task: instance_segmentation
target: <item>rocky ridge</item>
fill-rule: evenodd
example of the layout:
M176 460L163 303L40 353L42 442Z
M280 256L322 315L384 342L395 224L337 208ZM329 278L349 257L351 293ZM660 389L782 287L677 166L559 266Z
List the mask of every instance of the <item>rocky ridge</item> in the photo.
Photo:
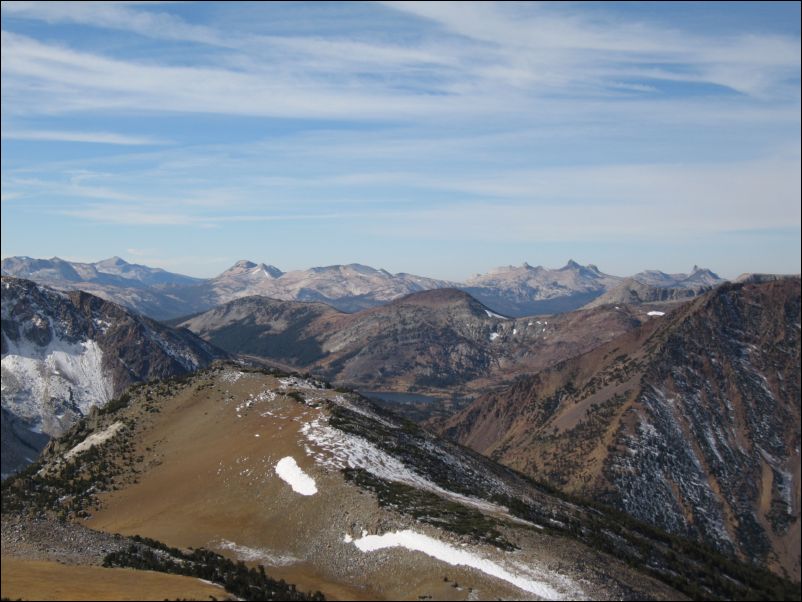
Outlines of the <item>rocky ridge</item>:
M567 491L595 497L669 531L705 541L798 580L800 576L800 282L797 277L764 282L724 285L594 350L519 381L508 388L481 398L445 424L442 431L474 449Z
M509 319L497 314L465 292L452 288L415 293L381 306L350 314L339 312L323 304L279 301L260 297L249 297L233 301L178 323L229 352L264 358L297 369L308 370L337 383L356 387L425 392L455 398L491 388L520 374L535 371L591 349L651 319L644 310L627 307L607 307L567 313L555 316Z

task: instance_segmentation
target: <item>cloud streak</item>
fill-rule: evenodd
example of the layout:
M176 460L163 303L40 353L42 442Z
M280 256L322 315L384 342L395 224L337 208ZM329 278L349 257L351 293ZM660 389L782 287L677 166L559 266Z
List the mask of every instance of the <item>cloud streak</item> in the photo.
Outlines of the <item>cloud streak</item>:
M148 146L169 144L169 141L157 138L145 136L136 136L106 132L89 132L42 130L7 130L2 131L2 138L12 140L68 142L76 142L96 144L106 144L128 146L134 146L143 145Z

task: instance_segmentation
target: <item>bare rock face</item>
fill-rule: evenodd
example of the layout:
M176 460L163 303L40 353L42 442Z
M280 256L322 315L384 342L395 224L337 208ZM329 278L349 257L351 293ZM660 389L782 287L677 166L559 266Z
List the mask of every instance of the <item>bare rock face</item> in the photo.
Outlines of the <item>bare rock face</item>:
M800 278L788 278L760 283L724 285L664 316L654 315L643 326L591 352L524 379L505 390L481 398L442 427L461 443L563 489L599 498L667 530L709 542L725 552L734 552L799 581L800 573Z
M48 436L59 435L93 407L101 406L120 393L131 383L164 378L193 371L226 354L189 332L171 328L130 312L116 305L81 291L61 292L25 280L3 276L2 281L2 400L4 427L3 475L21 464L5 453L6 449L26 447L16 460L31 458L32 453ZM24 427L35 434L23 434ZM12 446L12 439L21 445Z

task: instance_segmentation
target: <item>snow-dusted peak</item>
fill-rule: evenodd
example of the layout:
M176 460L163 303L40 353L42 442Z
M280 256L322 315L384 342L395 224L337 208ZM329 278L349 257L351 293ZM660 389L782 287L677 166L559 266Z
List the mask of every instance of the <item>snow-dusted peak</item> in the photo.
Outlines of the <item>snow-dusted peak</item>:
M231 269L251 269L258 266L257 264L251 261L247 260L239 260L233 265Z
M219 275L218 278L230 275L237 275L245 273L253 270L259 267L257 264L249 260L239 260Z
M107 259L97 262L95 266L113 266L117 267L129 265L127 262L118 256L114 256Z
M701 268L695 265L690 275L682 281L690 285L697 285L714 286L723 283L724 279L720 278L717 274L706 268Z
M279 278L285 273L275 266L262 263L260 263L258 267L262 272L263 274L269 278Z

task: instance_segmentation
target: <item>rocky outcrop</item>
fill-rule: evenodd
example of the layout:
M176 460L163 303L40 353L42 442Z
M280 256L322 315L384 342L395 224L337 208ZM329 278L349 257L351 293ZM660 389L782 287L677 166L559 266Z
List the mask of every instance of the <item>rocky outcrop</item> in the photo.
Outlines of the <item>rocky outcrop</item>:
M632 277L624 281L621 285L599 296L584 307L590 308L605 305L642 304L658 302L664 302L685 301L711 290L712 286L701 285L692 287L670 286L656 286L642 283Z

